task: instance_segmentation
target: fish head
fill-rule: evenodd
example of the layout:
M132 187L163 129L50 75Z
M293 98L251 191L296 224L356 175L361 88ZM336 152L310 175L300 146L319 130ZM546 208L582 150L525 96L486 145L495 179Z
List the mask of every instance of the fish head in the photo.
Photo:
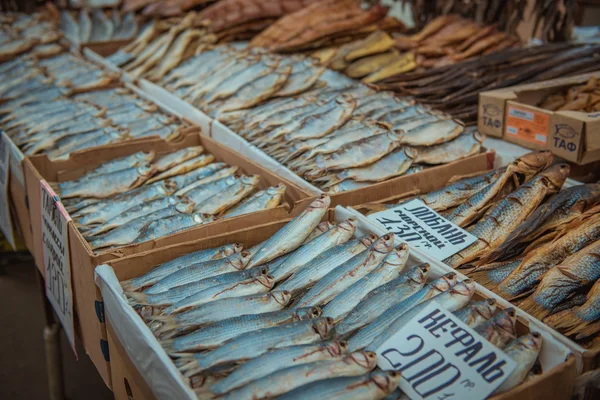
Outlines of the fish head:
M351 363L355 363L363 368L368 371L372 370L375 366L377 362L377 356L375 352L369 351L357 351L359 352L354 352L350 354L346 357L346 360Z
M404 139L405 135L405 131L400 129L399 129L388 132L387 135L391 142L396 143L401 143Z
M496 304L496 300L492 298L489 298L477 303L473 306L475 311L484 317L486 320L491 318L495 312L497 307Z
M177 187L177 183L174 181L167 179L166 180L159 182L161 183L159 186L160 190L164 192L165 195L169 195L175 192L175 191Z
M219 258L223 258L228 256L232 254L241 252L243 249L243 245L239 243L235 243L224 246L219 252L218 257ZM214 256L213 259L215 259Z
M457 282L458 277L456 273L452 272L451 272L444 275L437 280L435 281L445 282L448 286L448 288L454 286Z
M517 339L521 343L519 343L522 348L532 350L538 353L541 349L543 341L542 335L538 332L532 332L522 336Z
M202 146L194 146L186 148L185 154L189 156L197 156L202 154L204 150L204 147Z
M151 151L147 152L141 152L136 154L135 159L137 160L136 165L141 164L145 164L153 161L156 156L156 152L154 151Z
M315 200L309 205L307 211L317 210L328 209L331 202L331 198L325 194L322 194Z
M146 165L148 164L138 167L137 170L138 174L142 177L144 177L148 178L156 173L156 167L153 165Z
M273 300L274 300L279 304L283 306L287 305L291 299L291 292L287 291L288 290L284 290L282 291L274 291L270 293L271 296Z
M407 158L411 159L411 160L416 158L418 155L418 151L416 148L410 147L405 147L404 149L404 153Z
M372 250L381 253L388 254L391 250L393 245L394 239L394 235L390 233L389 233L382 236L375 241L372 246Z
M182 202L187 199L189 200L189 198L187 196L183 195L172 195L167 197L167 201L169 205L169 206L178 204L178 203Z
M330 343L325 344L325 350L333 357L337 357L347 352L348 346L348 342L344 340L340 341L334 341Z
M357 226L357 220L353 218L344 221L340 223L337 227L341 230L348 234L350 238L355 233Z
M189 199L183 199L183 200L175 205L175 209L180 213L188 214L192 213L193 210L195 206L195 203Z
M395 266L400 266L405 264L408 253L407 254L408 246L406 243L402 243L402 244L398 246L389 253L385 258L384 263Z
M540 176L545 177L549 181L553 188L555 188L558 190L562 187L568 176L570 172L570 166L567 164L558 164L549 168L541 173Z
M494 316L494 323L497 328L509 334L514 336L516 333L516 312L514 308L510 307L500 312Z
M239 253L235 253L235 257L234 255L229 261L229 264L234 268L237 270L241 270L245 268L249 261L252 255L251 253L246 251L243 251Z
M370 234L359 239L359 242L363 244L366 248L370 247L377 239L377 236L373 234Z
M528 153L519 158L515 162L519 169L525 173L536 173L550 166L553 160L553 154L548 150L541 151L537 151Z
M314 332L318 334L322 339L326 339L330 334L332 330L334 322L333 318L329 317L322 317L315 319L312 325Z
M475 286L474 282L470 279L465 280L460 282L455 285L451 288L449 292L458 302L462 304L462 303L466 304L472 297L475 291Z
M271 275L260 275L255 278L255 282L259 283L265 287L270 290L273 286L275 281L274 277Z
M197 214L193 214L193 219L196 224L202 224L214 221L214 217L211 215L207 214L203 214L195 213Z
M428 263L424 263L411 269L408 273L408 275L409 279L418 284L423 284L427 279L430 268L430 266Z
M486 135L478 131L476 131L473 133L473 137L477 142L482 143L485 141L486 137Z
M237 181L238 178L234 177L236 176L228 176L224 181L224 182L226 186L230 186L234 185ZM246 177L248 176L242 176L242 178Z
M387 394L391 393L395 390L399 383L401 378L401 373L397 371L392 370L390 371L378 371L371 374L371 381L382 391Z
M299 308L295 310L295 314L298 320L307 320L314 319L320 317L322 311L320 307L302 307L304 308Z
M256 186L259 184L260 178L258 175L252 175L250 176L242 176L240 179L243 185L255 187Z
M285 193L286 187L284 184L277 184L279 185L273 187L269 187L266 191L267 194L271 196L278 196L279 199L282 198Z

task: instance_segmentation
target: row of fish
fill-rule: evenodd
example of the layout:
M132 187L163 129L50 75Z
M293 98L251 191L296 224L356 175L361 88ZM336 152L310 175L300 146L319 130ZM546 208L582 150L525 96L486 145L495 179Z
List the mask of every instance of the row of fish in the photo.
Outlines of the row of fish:
M36 55L43 56L49 53L54 54L60 47L57 43L62 36L62 34L58 27L46 13L35 13L31 14L15 13L4 13L0 18L0 61L7 61L23 53L30 51Z
M0 126L26 155L45 154L52 159L68 158L72 152L102 145L151 136L157 136L166 140L177 139L189 125L162 111L153 103L140 97L129 89L117 86L119 77L69 52L64 52L44 59L29 58L26 54L0 65L0 75L3 81L0 85L0 97L6 100L0 107Z
M600 184L587 184L561 189L569 171L568 165L552 165L552 155L545 151L526 154L505 167L477 175L455 180L445 187L416 197L449 220L477 237L477 242L445 260L448 265L461 270L470 277L508 300L512 301L525 311L585 345L596 347L600 324L599 302L600 254ZM362 207L370 212L397 206L373 204Z
M191 104L218 118L251 143L307 180L332 193L355 189L402 175L422 170L425 166L448 163L476 154L480 151L484 136L476 132L466 131L460 123L443 114L422 106L409 99L399 99L387 92L378 92L339 73L323 68L310 59L300 56L287 57L266 53L260 49L246 47L243 43L218 46L190 58L174 69L161 80L160 84Z
M203 146L194 146L160 156L154 152L140 152L106 162L76 180L52 183L55 190L72 216L76 225L93 250L148 241L221 218L228 218L277 207L283 200L286 188L282 184L259 191L260 177L243 175L239 168L216 160L212 154L204 153Z
M533 332L517 338L514 309L498 310L494 300L470 301L476 289L470 280L459 282L453 272L432 280L428 263L407 267L410 252L406 244L394 245L393 234L357 236L357 223L353 218L337 223L321 222L330 203L328 196L322 196L267 240L247 249L236 243L183 255L156 267L140 277L120 282L130 303L143 318L200 398L222 397L227 399L306 398L307 393L319 393L329 386L335 399L356 398L354 383L368 382L359 398L380 399L395 391L399 377L393 372L377 371L375 350L394 332L434 300L519 362L519 367L497 391L502 392L517 386L530 374L542 346L541 334ZM379 377L390 384L379 385L374 377Z
M138 23L134 12L123 13L116 9L106 12L101 9L97 8L92 10L84 9L77 11L60 10L60 28L65 32L65 36L73 42L82 44L104 42L114 40L121 40L132 39L137 34L138 28Z

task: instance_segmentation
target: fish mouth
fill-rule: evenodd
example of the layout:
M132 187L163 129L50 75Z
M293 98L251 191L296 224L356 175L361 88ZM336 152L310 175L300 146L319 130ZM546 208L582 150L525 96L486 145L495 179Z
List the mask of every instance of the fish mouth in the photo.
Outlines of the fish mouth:
M341 229L348 231L353 231L357 228L356 219L352 218L351 218L338 225Z
M455 293L466 296L470 296L472 294L474 286L473 287L473 282L468 279L466 280L458 283L454 286L453 286L451 290Z
M317 208L326 208L329 206L330 202L330 198L326 194L322 194L319 198L315 200L311 203L310 207L314 209Z
M367 247L371 246L377 239L377 236L375 235L370 235L361 239L361 243Z
M411 278L412 281L418 284L420 284L424 282L425 281L429 271L429 264L425 264L420 266L419 266L415 273Z
M476 312L486 319L487 319L491 318L494 313L496 309L496 300L492 298L488 298L482 306L476 308Z
M239 243L234 243L233 245L233 249L234 253L237 253L242 251L243 249L243 245Z
M346 352L348 348L348 342L344 340L338 342L334 342L329 345L328 346L328 350L331 355L335 357L335 356L339 356Z
M360 352L352 353L349 357L357 364L366 369L372 369L376 363L377 357L375 353L371 351L362 351Z
M546 177L550 182L550 183L556 187L561 188L564 183L570 172L570 166L567 164L559 164L541 174Z
M537 349L541 347L543 339L542 340L542 335L538 332L531 332L531 346L529 346L529 347Z
M442 278L449 286L452 286L456 284L457 280L457 274L453 272L450 272L450 273L444 275Z
M518 160L526 165L525 166L533 168L539 170L548 167L552 163L553 157L551 151L547 150L541 150L543 151L532 152L525 155Z
M323 339L327 338L328 337L330 332L333 325L333 318L329 317L323 319L321 319L316 322L313 326L314 331Z
M506 313L506 318L499 318L496 323L498 327L508 333L513 334L515 330L515 326L516 312L514 308L509 308L504 310L505 315Z
M273 299L279 304L284 306L288 304L291 298L291 292L284 290L285 291L276 292L272 292Z
M269 289L271 289L273 287L274 283L274 277L270 275L261 275L256 278L256 279L259 283Z
M400 372L396 371L386 371L386 375L373 375L372 380L376 386L378 386L382 391L386 392L391 392L392 387L395 387L395 383L394 380L400 376Z
M390 243L393 237L392 234L386 234L380 238L380 242L376 244L375 243L374 250L380 253L389 253L391 248L392 243Z
M316 306L315 307L311 307L310 312L310 316L311 314L312 318L317 318L321 315L322 311L322 310L320 307Z

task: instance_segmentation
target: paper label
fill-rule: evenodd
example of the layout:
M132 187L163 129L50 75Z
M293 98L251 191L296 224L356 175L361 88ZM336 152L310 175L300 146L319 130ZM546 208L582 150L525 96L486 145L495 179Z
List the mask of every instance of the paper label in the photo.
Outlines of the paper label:
M45 180L41 180L41 219L42 247L45 277L46 295L58 316L75 353L71 271L70 267L68 233L68 223L71 219L57 196Z
M452 314L434 302L427 307L379 347L376 352L378 365L382 370L397 370L403 375L399 384L400 389L412 399L465 399L476 400L485 399L508 378L517 365L515 361L491 344Z
M476 237L442 217L419 199L414 199L398 206L398 207L369 215L368 218L377 222L396 235L399 239L408 243L413 247L418 248L437 260L444 260L477 241Z
M550 117L549 115L524 108L509 105L507 110L506 123L506 129L505 134L528 142L540 144L546 144L548 140L548 133Z
M18 181L21 186L25 187L25 182L24 177L23 168L21 163L24 158L23 154L16 144L12 142L4 132L1 134L7 138L5 139L9 142L10 152L10 171L13 177Z
M13 227L10 213L9 194L10 155L10 141L3 131L0 137L0 229L8 242L14 250L16 250Z

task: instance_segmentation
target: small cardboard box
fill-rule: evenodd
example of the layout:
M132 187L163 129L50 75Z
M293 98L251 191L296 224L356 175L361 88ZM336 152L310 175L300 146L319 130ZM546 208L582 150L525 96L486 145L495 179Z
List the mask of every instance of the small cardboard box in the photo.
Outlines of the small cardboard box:
M210 238L192 241L116 261L100 266L96 270L96 281L105 299L107 322L109 326L109 347L112 354L118 353L110 359L116 399L123 398L130 390L133 399L174 398L195 398L195 394L183 381L179 372L171 360L142 320L124 299L119 281L142 275L158 264L191 252L235 242L243 243L247 247L254 245L269 237L288 221L281 221ZM544 374L520 385L512 390L492 398L496 400L519 399L569 399L572 393L575 376L575 362L569 350L550 335L518 312L518 330L522 333L527 332L530 326L542 334L544 342L540 356ZM354 212L338 206L326 214L325 219L338 222L355 216ZM501 308L510 307L510 304L494 295L486 293L477 285L475 300L490 297L496 298ZM411 251L407 267L429 262L421 253ZM448 271L431 262L430 278L435 279ZM375 232L371 227L359 220L356 236Z
M272 209L221 220L196 227L151 241L105 250L93 251L73 223L69 223L69 247L75 314L77 323L75 329L90 357L107 383L109 383L108 355L106 351L106 333L104 323L103 306L93 280L93 270L95 266L107 261L178 243L190 237L200 238L212 236L271 221L276 221L290 217L289 210L285 205ZM305 202L309 202L311 196L294 185L210 139L199 134L198 128L189 128L181 140L168 142L161 139L146 139L105 146L74 154L68 160L51 162L45 155L32 157L24 161L32 227L41 227L40 198L40 182L43 178L48 182L64 181L78 178L86 172L109 160L142 151L154 151L158 154L167 154L187 147L199 145L205 147L205 152L213 154L216 160L225 162L232 166L239 166L241 172L261 176L260 186L264 188L282 183L287 187L285 200L290 206L302 208ZM40 230L33 228L33 251L37 266L44 274Z
M569 111L551 111L536 106L547 96L577 84L583 84L591 77L600 77L600 72L522 85L481 93L479 97L478 128L480 132L535 150L549 149L555 154L569 161L580 164L586 164L600 159L600 112L592 113Z

